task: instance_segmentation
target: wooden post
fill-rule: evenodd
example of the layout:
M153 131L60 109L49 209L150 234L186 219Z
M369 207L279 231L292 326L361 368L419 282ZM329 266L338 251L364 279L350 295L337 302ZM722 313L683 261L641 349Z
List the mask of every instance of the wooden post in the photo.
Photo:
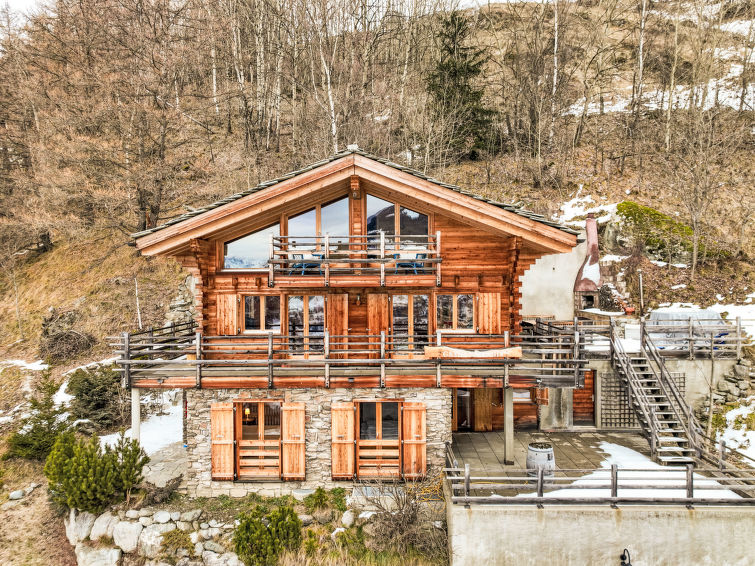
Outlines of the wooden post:
M268 388L272 389L274 384L273 363L273 335L271 331L268 335L267 355L268 361Z
M436 230L436 240L435 244L436 252L436 259L440 261L435 263L436 273L436 286L441 287L441 265L442 261L441 254L441 232Z
M574 374L575 386L584 385L581 382L580 370L580 366L577 361L579 358L580 334L578 330L575 330L574 335L574 350L573 354L574 370Z
M201 333L196 331L195 336L195 355L196 377L196 388L200 390L202 383L202 366L201 362L202 354L202 348L201 350L202 340Z
M688 321L688 346L689 350L688 355L690 360L694 360L694 352L693 329L693 322L691 316Z
M504 332L504 347L506 348L510 347L510 334L508 330L507 330L505 331Z
M269 274L268 287L274 287L274 262L275 256L274 235L270 233L269 242L269 257L270 257L268 265L269 265ZM285 256L288 258L288 255Z
M325 272L325 286L327 287L329 286L330 272L330 260L329 262L330 254L329 235L325 233L324 240L324 250Z
M614 344L615 334L615 324L613 318L609 316L609 362L612 368L614 366L615 356Z
M611 484L610 489L611 493L610 498L618 498L618 468L616 464L611 464L611 475L610 480Z
M381 229L380 234L380 286L385 286L385 234Z
M140 389L132 387L131 392L131 438L140 442Z
M503 390L504 402L504 464L514 464L514 430L513 407L513 388L507 387Z
M380 357L381 361L380 366L380 387L383 388L385 387L385 368L386 346L386 336L385 331L380 331Z
M694 478L693 469L694 469L692 464L687 464L686 469L686 497L691 500L694 496L694 489L693 476Z
M441 357L439 356L436 360L436 387L440 388L442 384L442 376ZM442 335L440 330L436 330L436 346L440 347L442 344Z
M741 359L742 349L742 327L741 316L736 316L736 354L737 360Z
M470 494L470 486L471 482L470 477L470 465L467 463L465 463L464 472L464 494L467 499Z
M537 465L537 497L542 499L544 490L544 469L542 465Z
M324 346L325 368L325 387L329 389L330 381L330 365L327 360L329 359L330 353L330 339L329 330L324 330Z
M124 363L124 369L122 381L122 385L123 389L131 387L131 373L130 358L130 337L128 332L123 332L123 346L124 350L122 355L122 359L128 363Z

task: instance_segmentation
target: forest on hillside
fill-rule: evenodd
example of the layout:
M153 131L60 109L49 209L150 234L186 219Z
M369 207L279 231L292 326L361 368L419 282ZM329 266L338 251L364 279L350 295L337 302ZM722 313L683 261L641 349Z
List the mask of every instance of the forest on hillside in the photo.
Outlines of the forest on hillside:
M550 214L582 184L600 186L610 194L626 194L679 219L691 230L692 277L699 258L752 254L753 182L753 83L755 2L751 0L594 0L506 3L463 9L443 0L180 0L56 0L24 18L6 11L0 26L0 290L17 312L19 334L23 334L18 295L20 271L32 255L74 241L125 247L132 232L151 227L191 209L342 150L348 143L502 200L515 201Z

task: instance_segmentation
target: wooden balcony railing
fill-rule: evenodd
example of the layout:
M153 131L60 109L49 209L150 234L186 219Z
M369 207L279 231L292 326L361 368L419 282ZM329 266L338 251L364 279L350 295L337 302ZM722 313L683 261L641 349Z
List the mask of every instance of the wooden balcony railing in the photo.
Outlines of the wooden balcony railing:
M393 275L414 276L432 280L439 286L441 282L441 234L403 236L386 234L382 231L377 234L342 236L329 235L317 236L270 236L269 283L272 288L278 282L307 276L321 278L325 286L330 286L332 278L345 277L367 277L364 282L386 286L386 279Z
M551 337L467 334L393 335L386 333L363 335L331 335L327 331L318 335L283 335L271 333L235 336L205 336L200 333L168 339L152 340L148 334L137 337L126 334L115 338L113 344L126 387L147 383L151 386L201 387L205 378L248 378L259 387L300 386L322 387L345 386L359 382L360 386L453 387L475 386L504 387L509 385L555 387L574 387L584 383L585 366L578 334ZM446 346L470 352L468 357L431 357L425 354L425 346ZM523 357L508 359L496 357L507 346L521 346Z

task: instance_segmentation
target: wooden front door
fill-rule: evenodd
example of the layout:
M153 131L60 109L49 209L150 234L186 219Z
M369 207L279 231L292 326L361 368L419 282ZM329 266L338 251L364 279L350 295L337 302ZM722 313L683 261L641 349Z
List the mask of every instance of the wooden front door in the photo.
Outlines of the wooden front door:
M236 403L236 464L237 476L238 480L266 478L276 478L281 476L281 401L258 401L240 401Z
M388 401L368 402L357 402L356 424L357 428L356 456L357 476L361 478L391 478L400 477L401 471L400 443L401 417L400 403L396 401Z

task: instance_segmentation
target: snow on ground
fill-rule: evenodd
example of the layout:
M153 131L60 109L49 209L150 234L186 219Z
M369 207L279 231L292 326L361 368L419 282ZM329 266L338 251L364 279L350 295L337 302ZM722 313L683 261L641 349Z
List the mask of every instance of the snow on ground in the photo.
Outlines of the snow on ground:
M140 443L149 456L170 445L181 441L183 434L183 424L182 403L174 404L164 403L166 414L149 416L141 422L140 431ZM101 446L114 445L117 441L119 434L115 433L100 437ZM131 438L131 429L127 429L125 435ZM167 399L167 395L163 394L163 400Z
M591 195L580 196L583 188L581 184L574 198L561 205L559 214L554 215L553 219L563 224L567 224L574 226L585 227L585 220L575 220L573 219L584 217L589 213L594 213L599 224L607 222L615 218L618 203L592 206L595 202Z
M120 357L115 357L107 358L102 360L96 361L83 365L74 368L66 371L63 375L67 375L72 373L78 370L83 369L91 370L101 366L109 366L114 364Z
M35 371L41 371L49 369L49 365L43 362L43 360L38 360L34 362L27 362L24 360L0 360L0 368L7 366L16 366L25 369Z
M667 262L659 260L650 260L651 263L657 266L662 267L669 265ZM682 269L688 268L688 265L683 263L675 263L670 266Z
M602 263L616 263L621 262L629 258L631 256L625 256L612 254L609 254L601 256L600 261Z
M68 379L66 379L61 385L57 392L54 394L53 399L54 404L56 407L61 406L67 406L74 397L72 394L67 393Z
M735 20L727 22L721 24L720 29L726 32L742 35L749 36L753 28L752 20Z
M751 293L747 297L745 304L738 305L732 304L715 304L708 308L721 314L726 313L725 319L729 322L735 322L737 317L741 317L742 325L743 329L751 338L755 338L755 293Z
M687 287L687 285L685 284L678 284L670 287L670 289L675 290L683 289Z
M729 448L733 448L743 453L749 457L755 459L755 431L747 431L744 424L736 425L735 421L739 417L743 420L749 415L755 412L755 396L751 396L746 399L740 401L740 406L727 412L725 416L727 424L726 428L723 432L718 434L718 439L723 438Z
M603 441L598 447L609 455L600 463L601 469L575 480L572 485L586 485L596 484L605 485L605 488L563 489L546 492L543 497L555 498L610 497L610 466L615 464L618 468L619 486L645 486L649 485L680 486L676 488L666 487L648 489L618 487L618 497L650 497L683 498L687 495L684 486L686 472L684 468L669 466L661 466L642 454L624 446ZM729 490L713 489L703 489L720 485L714 480L708 479L698 474L694 474L694 496L699 498L736 499L741 497ZM534 493L520 494L516 497L534 497ZM630 470L621 472L622 468Z

